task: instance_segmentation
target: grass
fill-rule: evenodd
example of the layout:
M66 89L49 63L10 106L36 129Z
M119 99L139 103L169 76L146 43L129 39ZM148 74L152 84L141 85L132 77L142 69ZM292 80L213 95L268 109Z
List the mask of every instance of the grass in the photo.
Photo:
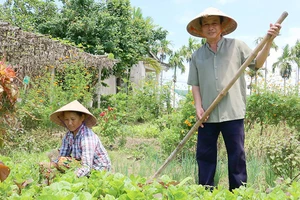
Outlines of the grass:
M259 189L267 188L269 186L274 186L275 182L277 178L272 171L270 165L266 160L266 153L264 147L271 139L279 139L284 133L286 131L280 128L271 126L265 129L264 135L261 135L259 125L246 132L245 146L247 162L247 167L248 179L247 184ZM110 152L112 159L114 170L122 173L126 175L134 174L146 177L150 177L154 175L157 170L161 167L165 160L161 154L158 143L154 139L148 144L144 142L140 146L128 145L123 152L115 151ZM187 156L180 152L176 159L170 162L162 173L161 175L167 175L175 180L180 181L187 177L192 177L193 183L197 183L198 171L195 156ZM228 187L228 179L227 158L225 146L222 137L219 137L218 154L219 155L217 169L215 176L215 183L224 187Z
M135 157L129 150L121 152L119 151L110 151L109 153L111 157L114 172L119 172L125 175L129 176L132 174L137 175L148 178L152 177L159 168L163 165L164 161L156 150L152 147L148 146L147 148L147 154L143 157ZM176 159L170 162L162 173L161 175L166 175L173 179L173 180L180 181L188 177L193 177L191 183L197 183L198 177L198 170L196 161L195 157L181 155L181 159ZM252 185L256 188L264 187L265 188L269 185L273 185L276 178L262 158L255 158L251 157L247 162L248 184ZM227 160L219 158L216 172L215 177L215 181L216 185L221 185L224 187L228 187L228 177Z
M121 151L110 151L109 154L111 159L114 172L119 172L125 175L129 176L132 174L141 176L149 178L153 176L158 169L162 166L165 161L159 151L157 151L156 147L145 144L143 144L144 148L132 149L128 149ZM169 163L166 168L161 175L167 175L174 180L180 181L189 176L196 180L197 170L195 161L195 157L186 157L185 155L181 155L181 157Z

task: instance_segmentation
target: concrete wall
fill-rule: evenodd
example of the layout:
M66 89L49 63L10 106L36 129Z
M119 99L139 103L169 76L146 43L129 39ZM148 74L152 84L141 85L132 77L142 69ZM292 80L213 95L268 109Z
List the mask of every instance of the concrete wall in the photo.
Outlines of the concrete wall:
M110 87L106 87L102 85L101 84L99 91L101 95L117 94L116 93L116 89L117 91L116 84L116 77L114 76L110 76L110 78L103 81L105 83Z
M144 65L142 61L139 61L138 64L135 65L131 68L130 81L138 85L139 85L140 81L146 77L146 70Z
M143 63L143 61L139 61L138 63L131 68L130 81L138 85L140 84L141 80L142 80L146 77L146 73L149 72L154 72L155 70L145 66ZM110 76L110 78L103 81L104 82L110 87L108 87L100 86L100 90L99 91L101 95L116 94L117 89L116 88L116 77L114 76ZM159 75L157 75L157 80L159 77Z

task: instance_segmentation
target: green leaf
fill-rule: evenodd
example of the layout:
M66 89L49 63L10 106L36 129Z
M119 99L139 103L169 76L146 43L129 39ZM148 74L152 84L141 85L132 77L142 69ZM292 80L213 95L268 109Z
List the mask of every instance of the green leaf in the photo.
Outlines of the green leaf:
M78 196L80 200L89 200L93 199L93 197L90 193L86 192L80 192L79 196Z

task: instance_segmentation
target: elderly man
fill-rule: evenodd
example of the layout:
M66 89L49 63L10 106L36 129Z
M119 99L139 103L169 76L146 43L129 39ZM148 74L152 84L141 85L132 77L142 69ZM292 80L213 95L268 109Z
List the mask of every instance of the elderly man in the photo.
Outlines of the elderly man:
M190 68L188 80L188 84L192 86L192 91L195 104L196 115L199 120L205 111L210 105L224 87L226 87L243 63L250 55L252 51L245 43L236 39L226 38L224 36L234 31L237 27L237 23L234 19L215 8L208 8L192 20L187 27L187 31L193 36L205 38L206 42L203 46L194 52L190 64ZM198 129L198 138L196 156L198 166L199 180L199 184L213 188L214 184L214 178L217 162L217 139L221 131L225 143L228 159L229 188L231 191L236 188L247 182L246 161L244 147L244 119L246 108L246 84L245 79L242 75L236 82L206 120ZM272 36L255 59L249 66L254 69L262 66L269 53L273 39L279 34L281 24L270 24L270 28L267 33Z

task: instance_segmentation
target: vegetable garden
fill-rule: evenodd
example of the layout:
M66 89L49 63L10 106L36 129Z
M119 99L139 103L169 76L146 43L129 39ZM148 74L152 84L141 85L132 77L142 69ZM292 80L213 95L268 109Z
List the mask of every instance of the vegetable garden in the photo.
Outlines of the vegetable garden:
M296 199L300 197L299 172L300 165L299 126L299 114L299 97L295 95L281 95L280 91L275 92L261 91L248 97L248 110L246 120L246 145L249 181L247 186L237 189L232 193L227 190L226 159L225 149L220 137L219 148L219 164L215 179L218 184L218 188L211 192L196 184L196 164L194 159L196 135L190 139L182 151L158 179L148 183L150 178L195 122L192 98L190 91L177 109L164 107L157 113L157 107L167 101L169 89L167 85L160 87L154 82L146 79L142 87L131 85L132 90L128 92L122 91L115 95L102 97L103 107L93 109L93 113L98 117L98 125L93 128L107 148L112 161L113 168L111 172L103 172L93 171L89 178L76 178L74 173L75 163L71 163L69 168L64 169L64 174L55 168L49 170L41 167L39 162L49 162L53 151L59 147L61 138L65 131L51 124L48 118L52 106L57 106L62 102L50 103L50 98L57 99L48 95L50 80L46 78L36 84L32 81L32 87L38 87L25 92L23 87L19 91L21 102L15 102L13 110L9 110L22 125L13 124L7 124L6 132L2 136L1 161L10 168L10 174L0 185L1 198L6 199L237 199L241 198L256 199ZM52 88L58 96L73 93L71 87L63 92L58 83ZM80 72L74 73L70 79L82 82L75 78ZM157 98L157 94L166 94L164 98ZM262 116L262 106L264 111Z
M248 184L232 191L228 191L227 162L224 144L220 136L218 146L218 165L215 177L216 189L209 191L202 186L196 184L197 176L197 167L195 158L196 132L185 145L182 150L157 179L149 181L156 171L184 137L196 121L192 95L190 91L175 107L171 107L173 82L158 85L153 74L148 74L141 84L135 85L128 80L131 66L139 60L150 60L145 58L150 50L156 55L159 51L168 54L168 49L161 48L165 43L166 31L153 25L148 20L141 17L137 9L133 14L129 1L110 0L105 4L98 4L91 1L72 1L65 3L58 17L51 14L58 10L52 2L41 1L37 3L28 1L25 7L18 0L13 6L9 0L0 8L3 12L1 17L15 24L21 24L23 29L47 33L59 38L67 39L53 42L31 35L33 39L53 47L43 50L41 46L29 46L27 51L33 53L45 51L49 58L31 59L23 53L27 50L14 52L8 51L17 47L7 40L6 53L0 65L0 199L107 199L134 200L141 199L300 199L300 114L299 85L284 89L258 81L250 86L255 90L248 96L245 123L246 135L245 144L247 160ZM92 171L89 177L77 178L73 172L79 163L67 161L65 168L45 168L40 163L48 163L57 152L62 138L66 131L53 124L49 119L50 113L76 98L98 118L98 123L92 130L97 133L108 152L112 162L112 170L108 172ZM99 100L100 96L95 97L96 85L110 75L116 75L120 81L117 94L109 95L101 95L100 107L90 104L91 100ZM25 33L13 35L14 30L10 29L8 36L20 37L28 43L29 36ZM106 59L107 55L93 56L110 52L118 61ZM14 6L24 8L29 6L28 12L22 13L22 9L10 9ZM23 57L24 69L16 62ZM70 54L70 49L76 51L75 55ZM42 59L52 63L45 64ZM25 79L26 75L30 75L30 79ZM99 67L104 70L99 74ZM60 42L67 44L61 46Z

